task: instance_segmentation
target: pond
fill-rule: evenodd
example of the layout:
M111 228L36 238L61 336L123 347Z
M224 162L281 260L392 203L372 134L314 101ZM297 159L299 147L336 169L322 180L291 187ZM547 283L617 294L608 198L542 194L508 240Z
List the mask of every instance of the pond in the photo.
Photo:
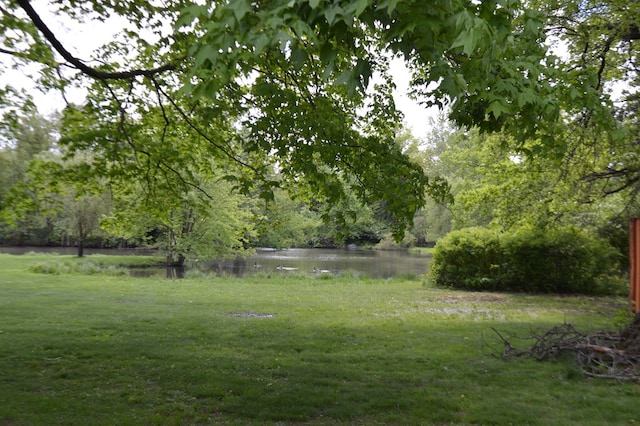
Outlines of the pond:
M364 275L374 278L388 278L400 275L407 275L420 276L427 272L431 256L412 254L407 252L393 251L330 249L302 249L272 250L258 249L256 254L247 259L248 269L274 271L284 273L296 271L307 273L331 273L336 274L349 271L357 275Z
M373 278L390 278L396 276L419 276L427 273L431 259L430 255L413 254L403 251L385 251L352 249L292 249L280 250L265 248L257 248L255 254L243 259L202 262L187 266L186 273L194 269L207 273L225 273L240 276L257 273L304 274L338 274L348 272L357 276L363 275ZM13 247L0 247L0 253L22 254L30 252L53 253L72 255L77 253L75 248ZM99 249L85 248L85 254L122 255L157 255L159 251L140 249ZM133 275L181 276L184 271L168 270L164 268L145 268L131 271Z

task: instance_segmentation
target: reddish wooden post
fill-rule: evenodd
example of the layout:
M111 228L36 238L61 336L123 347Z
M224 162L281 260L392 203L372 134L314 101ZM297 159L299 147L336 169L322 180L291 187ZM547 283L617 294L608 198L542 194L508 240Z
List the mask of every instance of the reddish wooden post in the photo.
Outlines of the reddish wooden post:
M630 229L630 248L629 252L630 268L630 288L629 307L632 313L637 313L640 309L640 218L635 218L631 220Z

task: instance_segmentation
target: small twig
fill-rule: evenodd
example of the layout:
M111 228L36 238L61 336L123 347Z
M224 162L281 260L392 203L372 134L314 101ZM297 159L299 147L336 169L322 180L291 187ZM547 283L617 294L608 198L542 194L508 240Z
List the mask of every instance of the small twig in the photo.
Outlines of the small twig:
M523 354L521 351L515 349L508 340L501 335L500 332L493 327L492 326L492 330L499 336L503 343L505 348L502 354L502 358L506 359L519 356Z

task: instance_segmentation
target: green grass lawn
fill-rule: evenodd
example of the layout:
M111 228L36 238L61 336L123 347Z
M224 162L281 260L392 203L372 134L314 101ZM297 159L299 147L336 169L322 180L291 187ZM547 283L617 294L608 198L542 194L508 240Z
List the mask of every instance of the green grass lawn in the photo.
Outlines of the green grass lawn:
M183 280L129 277L113 267L127 259L98 257L83 259L61 256L34 255L22 256L0 255L0 425L26 425L357 424L627 425L640 422L640 385L585 378L570 360L542 363L531 360L504 361L495 356L503 347L492 326L524 349L531 342L525 338L535 330L569 321L583 330L611 328L615 314L627 304L623 298L565 297L456 292L425 287L422 281L292 276L277 274L240 279L229 277L189 277Z

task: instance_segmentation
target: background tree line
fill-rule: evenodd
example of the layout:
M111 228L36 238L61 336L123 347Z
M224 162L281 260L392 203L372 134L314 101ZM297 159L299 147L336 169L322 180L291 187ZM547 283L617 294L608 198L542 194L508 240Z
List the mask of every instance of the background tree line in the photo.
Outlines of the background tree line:
M2 167L0 200L3 218L0 239L4 245L65 246L118 247L159 247L171 253L170 263L182 263L186 258L206 256L222 258L239 255L253 247L334 247L352 243L360 245L371 246L390 236L391 228L381 208L375 204L361 205L354 197L338 206L331 206L316 200L309 204L302 195L294 199L287 191L275 189L273 200L266 201L257 194L238 194L233 191L231 183L217 177L221 174L212 167L204 168L197 173L198 183L191 188L192 193L173 197L172 175L158 174L152 178L156 187L153 191L133 179L126 181L121 174L117 182L94 176L90 168L101 167L90 147L70 156L59 142L69 135L64 126L74 126L72 112L65 111L66 116L44 117L32 111L24 115L4 135L5 142L0 152ZM145 124L146 131L153 131L152 124Z

